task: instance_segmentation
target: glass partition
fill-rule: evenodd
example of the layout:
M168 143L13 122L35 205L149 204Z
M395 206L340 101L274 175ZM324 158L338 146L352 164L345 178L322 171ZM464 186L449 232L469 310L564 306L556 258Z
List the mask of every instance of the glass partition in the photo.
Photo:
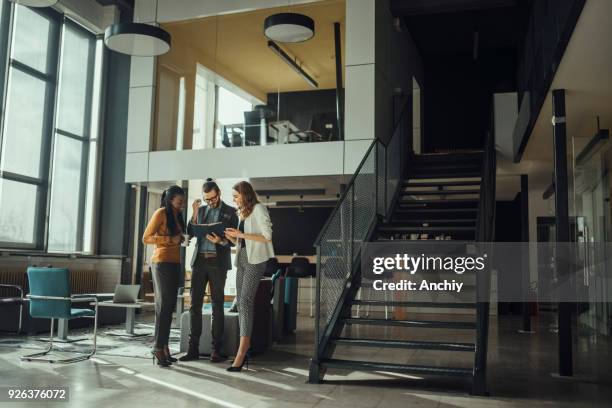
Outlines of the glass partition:
M338 103L343 97L343 84L337 92L335 32L334 23L339 23L341 41L340 52L341 72L344 72L344 42L345 0L331 0L312 3L215 16L181 22L162 24L172 35L172 50L157 59L157 75L154 150L171 150L245 147L266 145L337 141L342 137L338 127ZM265 17L280 12L295 12L307 15L315 20L316 34L313 39L300 43L279 43L271 41L262 34Z
M595 268L605 262L607 258L601 254L588 250L593 246L588 243L602 243L612 241L612 233L610 199L612 159L612 145L609 140L609 132L605 130L598 130L594 128L590 135L579 137L575 135L569 137L568 145L572 150L570 165L571 186L570 195L570 214L572 219L573 239L578 247L580 256L575 262L583 271L580 282L576 282L576 290L590 301L577 304L578 333L581 337L612 336L612 307L604 301L612 291L612 282L604 275L600 276L597 272L600 268Z

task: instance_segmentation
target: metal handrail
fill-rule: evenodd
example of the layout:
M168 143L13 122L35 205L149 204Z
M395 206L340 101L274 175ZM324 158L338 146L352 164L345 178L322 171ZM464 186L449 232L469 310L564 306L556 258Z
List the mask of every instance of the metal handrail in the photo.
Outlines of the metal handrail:
M481 195L479 199L476 241L480 243L492 243L494 238L495 204L496 160L496 155L493 135L491 131L487 136L483 157L481 184ZM477 327L476 350L474 357L473 393L477 395L487 395L486 381L487 369L489 302L483 300L488 298L490 290L490 271L482 270L477 275L476 323Z
M351 188L354 184L356 179L363 167L369 155L376 145L379 144L385 148L391 143L392 137L386 144L376 137L368 148L346 187L338 200L338 201L316 239L313 246L319 246L322 237L328 229L331 222L336 214L342 206L343 201L346 199ZM395 135L404 123L405 118L408 113L411 113L410 105L406 105L401 111L400 118L395 125L392 134Z
M315 328L315 350L310 378L314 382L318 376L318 363L323 356L330 351L329 334L334 331L346 305L347 298L354 296L355 284L359 276L359 255L361 251L361 243L369 239L380 216L386 217L391 210L399 192L409 145L402 140L407 137L405 120L412 111L406 106L394 128L391 138L385 143L379 139L372 141L329 217L315 241L317 253ZM338 248L331 251L337 251L341 259L337 262L329 263L329 252L337 240ZM374 194L374 200L369 202L362 192L370 189ZM387 196L388 186L391 182L399 184L391 186L398 190L391 196ZM356 191L360 192L362 197L356 198ZM325 316L322 311L322 303L326 309ZM323 298L322 289L328 294ZM322 258L328 261L323 265ZM384 202L383 209L378 207ZM324 277L328 280L321 284ZM396 143L397 147L390 149ZM379 195L383 190L384 196ZM359 232L357 236L356 226Z
M352 177L341 195L338 201L316 239L313 246L317 247L320 245L321 239L327 231L334 217L341 207L343 203L346 199L351 188L354 184L356 179L364 165L372 149L379 143L383 144L376 138L370 145Z

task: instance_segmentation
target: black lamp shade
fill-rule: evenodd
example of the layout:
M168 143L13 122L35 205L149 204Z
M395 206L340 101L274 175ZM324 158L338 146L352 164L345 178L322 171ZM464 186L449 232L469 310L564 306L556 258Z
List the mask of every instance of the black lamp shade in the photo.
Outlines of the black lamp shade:
M268 16L265 20L264 25L264 35L271 40L284 43L294 43L306 41L312 38L315 34L315 24L313 19L302 14L292 13L279 13Z
M59 1L57 0L9 0L13 2L24 6L40 8L41 7L49 7L54 5Z
M129 23L120 23L109 26L105 31L104 41L106 46L110 49L117 52L133 56L158 56L164 54L169 51L171 44L171 35L166 31L159 27L147 24L127 22Z

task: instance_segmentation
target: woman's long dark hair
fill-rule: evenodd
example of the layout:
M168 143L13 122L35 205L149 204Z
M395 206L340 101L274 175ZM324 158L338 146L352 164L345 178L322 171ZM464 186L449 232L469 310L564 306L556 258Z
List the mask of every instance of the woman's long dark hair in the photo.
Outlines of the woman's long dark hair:
M240 217L243 219L247 218L252 212L256 204L259 203L258 197L250 183L246 181L242 181L237 183L233 186L233 190L234 190L240 194L242 198L242 203L241 208L239 208Z
M185 231L185 225L182 212L178 212L177 216L178 221L180 228L176 225L176 221L174 216L173 209L171 203L174 197L178 195L185 196L185 192L181 187L177 185L173 185L167 189L162 193L161 202L161 206L159 207L165 208L165 213L166 215L168 232L171 234L178 234Z

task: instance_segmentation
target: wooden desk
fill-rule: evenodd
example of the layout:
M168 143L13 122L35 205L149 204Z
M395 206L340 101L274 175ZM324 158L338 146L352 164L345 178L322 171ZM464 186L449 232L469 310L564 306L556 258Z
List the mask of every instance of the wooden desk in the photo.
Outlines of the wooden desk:
M297 256L291 255L275 255L276 258L280 264L290 264L293 258L298 257L304 258L308 259L309 263L312 264L316 264L316 255L295 255Z

